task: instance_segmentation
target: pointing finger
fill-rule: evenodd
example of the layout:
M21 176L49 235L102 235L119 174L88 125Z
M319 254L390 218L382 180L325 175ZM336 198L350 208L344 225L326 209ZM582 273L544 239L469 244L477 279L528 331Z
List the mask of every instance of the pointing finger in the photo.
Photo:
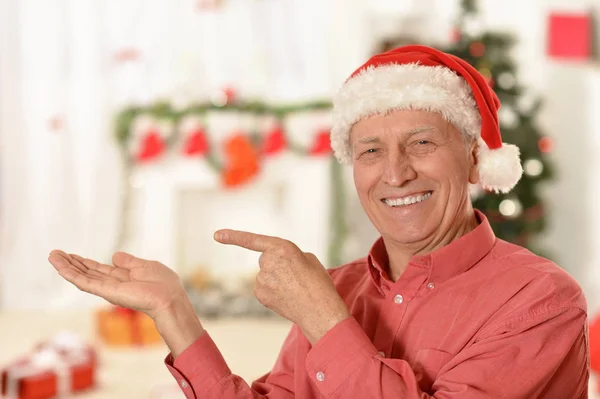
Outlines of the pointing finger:
M290 242L281 238L242 231L226 229L215 231L214 238L215 240L223 244L239 246L253 251L264 252L270 249L274 249L291 245Z

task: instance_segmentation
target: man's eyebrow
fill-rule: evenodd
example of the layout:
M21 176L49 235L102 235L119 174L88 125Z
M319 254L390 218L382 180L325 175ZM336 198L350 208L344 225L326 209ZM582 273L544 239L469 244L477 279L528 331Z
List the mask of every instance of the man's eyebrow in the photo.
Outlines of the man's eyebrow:
M420 126L411 129L403 133L410 136L427 131L436 131L438 130L434 127L430 126Z
M370 137L365 137L358 140L359 143L363 144L376 143L381 141L380 138L372 136L368 136Z
M437 131L437 129L431 126L419 126L401 133L409 136L409 137L423 132L430 131ZM368 136L362 138L358 140L358 144L363 144L378 143L382 140L378 137L372 136Z

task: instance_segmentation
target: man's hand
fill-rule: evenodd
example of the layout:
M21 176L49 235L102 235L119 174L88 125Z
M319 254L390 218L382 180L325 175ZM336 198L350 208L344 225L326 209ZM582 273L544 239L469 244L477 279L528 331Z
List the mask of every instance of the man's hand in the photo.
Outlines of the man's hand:
M169 268L158 262L141 259L119 251L113 257L114 266L104 264L72 254L68 254L62 251L55 250L50 254L49 261L63 278L76 286L81 290L101 297L116 305L134 309L145 313L152 317L161 311L169 307L181 297L185 292L179 276Z
M240 231L230 230L220 230L215 233L214 239L220 243L234 245L262 253L259 259L260 270L257 276L254 292L258 300L265 306L298 325L312 344L319 340L327 331L343 320L350 316L347 307L337 292L333 283L325 268L313 254L303 252L293 243L285 239Z
M114 266L104 264L61 251L55 250L49 255L49 261L63 278L83 291L99 296L116 305L137 310L148 314L154 321L159 331L175 357L196 340L204 331L186 294L180 278L173 270L158 262L141 259L119 251L113 257Z

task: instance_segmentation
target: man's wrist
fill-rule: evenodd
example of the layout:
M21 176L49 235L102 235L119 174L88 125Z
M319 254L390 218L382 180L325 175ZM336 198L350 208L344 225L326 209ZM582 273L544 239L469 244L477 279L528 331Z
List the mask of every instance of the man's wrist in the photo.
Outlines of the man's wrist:
M174 360L179 355L205 333L205 331L187 295L184 294L172 301L170 305L162 309L153 315L155 326L169 348Z
M342 304L334 309L334 308L327 312L317 319L313 319L304 323L304 326L300 326L305 336L313 346L330 330L351 316L346 306L342 302Z

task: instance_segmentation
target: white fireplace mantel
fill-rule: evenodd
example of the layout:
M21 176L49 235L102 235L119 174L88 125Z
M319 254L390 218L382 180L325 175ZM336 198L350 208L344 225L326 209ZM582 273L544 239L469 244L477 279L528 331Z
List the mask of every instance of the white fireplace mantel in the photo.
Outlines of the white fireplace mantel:
M252 181L237 188L222 188L218 175L207 163L199 159L172 158L162 162L136 169L131 177L131 182L134 187L132 212L130 216L131 233L125 249L142 257L158 260L171 267L183 276L188 275L201 266L218 276L229 275L243 276L256 272L258 253L217 243L212 238L214 231L220 228L230 228L277 236L291 240L304 251L313 252L322 262L326 260L330 230L330 157L308 157L284 154L268 160L261 165L261 173Z

